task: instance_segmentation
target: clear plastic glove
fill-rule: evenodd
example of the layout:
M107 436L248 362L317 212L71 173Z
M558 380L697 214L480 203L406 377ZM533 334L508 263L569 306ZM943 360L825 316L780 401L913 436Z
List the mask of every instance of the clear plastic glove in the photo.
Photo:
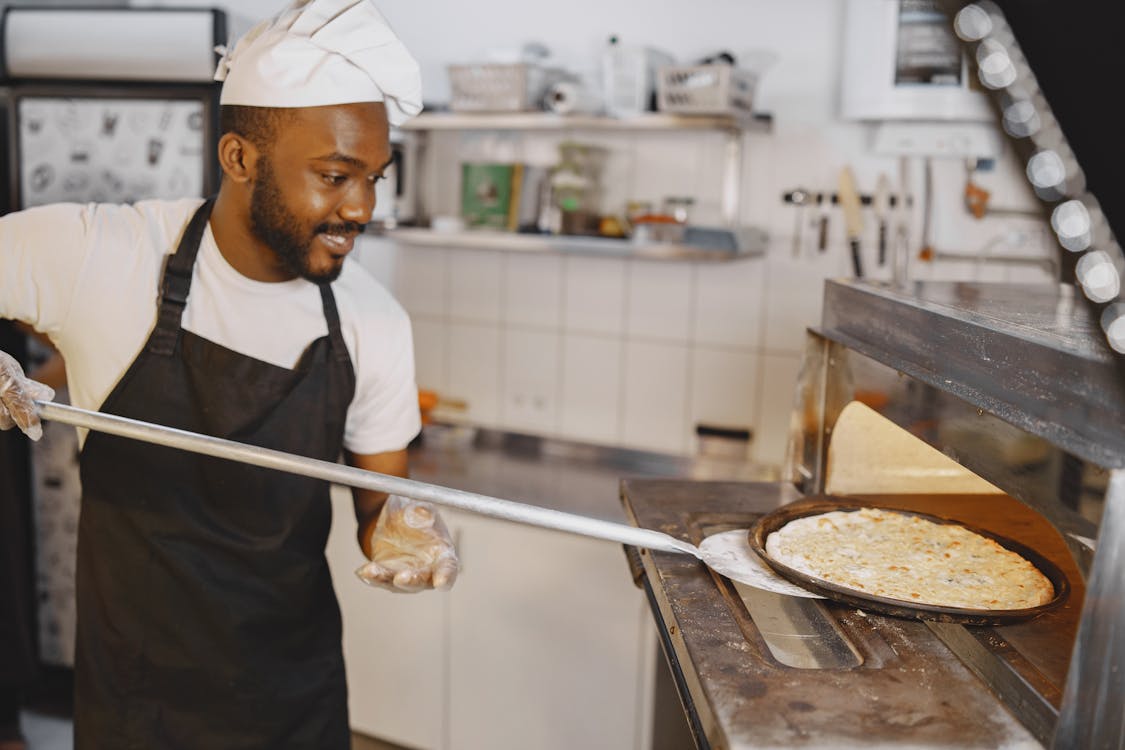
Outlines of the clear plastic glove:
M387 500L371 532L365 549L370 550L371 561L356 570L356 575L367 584L399 592L415 592L430 588L446 590L452 587L459 570L459 563L453 542L442 520L431 504L391 494Z
M16 425L33 440L39 440L43 435L35 400L50 400L54 398L54 390L43 384L27 378L18 362L8 354L0 351L0 430L7 430Z

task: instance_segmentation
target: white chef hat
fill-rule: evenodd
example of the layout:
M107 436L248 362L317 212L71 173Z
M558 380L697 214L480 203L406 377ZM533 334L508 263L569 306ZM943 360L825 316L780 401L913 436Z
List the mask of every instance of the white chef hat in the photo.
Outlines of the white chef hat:
M262 22L245 34L230 50L224 50L214 78L224 82L219 103L264 107L308 107L384 100L391 124L398 125L422 111L419 66L370 0L295 0L275 17Z

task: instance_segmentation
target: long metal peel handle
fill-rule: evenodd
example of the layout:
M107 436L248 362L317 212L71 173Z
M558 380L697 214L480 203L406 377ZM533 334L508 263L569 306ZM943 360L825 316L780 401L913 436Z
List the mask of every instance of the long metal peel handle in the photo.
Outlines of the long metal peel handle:
M440 486L246 444L127 418L95 412L47 401L37 401L41 418L145 442L327 481L346 486L395 494L510 521L657 550L684 553L700 558L701 553L695 546L664 533Z

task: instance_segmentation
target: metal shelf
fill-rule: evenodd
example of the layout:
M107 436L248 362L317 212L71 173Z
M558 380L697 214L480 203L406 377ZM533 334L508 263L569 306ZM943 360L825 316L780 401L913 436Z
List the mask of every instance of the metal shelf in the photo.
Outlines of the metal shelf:
M453 232L407 227L384 229L373 227L371 231L406 245L515 252L558 253L664 261L691 261L722 262L763 255L767 247L768 236L764 231L749 227L736 231L732 230L688 227L684 243L637 243L627 239L577 236L523 234L486 230L469 230Z
M483 113L440 112L436 113L423 113L401 126L406 131L503 130L539 131L582 130L636 131L701 130L747 132L769 132L773 127L768 115L741 116L725 115L681 115L665 113L648 113L634 117L620 118L592 115L562 115L546 112Z
M644 242L596 237L523 234L481 230L438 232L425 228L400 226L391 230L372 227L370 231L387 235L407 245L482 249L521 252L549 252L673 261L726 261L765 254L768 236L760 229L743 226L739 218L743 135L747 133L768 133L773 129L770 115L685 115L656 112L625 118L591 115L563 115L547 112L480 113L453 112L423 113L404 124L406 173L413 176L422 173L418 165L426 158L430 133L496 130L543 133L577 131L655 133L679 131L686 133L722 133L724 140L721 201L721 228L687 226L683 242ZM417 224L427 225L430 213L423 204L416 181L405 189L419 201L414 214Z

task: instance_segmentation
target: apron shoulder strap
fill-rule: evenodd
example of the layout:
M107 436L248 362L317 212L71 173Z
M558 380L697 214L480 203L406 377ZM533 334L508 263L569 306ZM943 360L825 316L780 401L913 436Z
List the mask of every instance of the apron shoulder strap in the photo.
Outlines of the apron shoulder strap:
M161 282L161 294L156 326L147 344L147 351L169 357L174 351L181 327L181 321L190 289L194 264L205 229L215 200L211 197L197 209L187 225L175 253L167 259Z
M321 283L319 285L323 310L328 327L333 359L337 361L350 363L350 357L342 336L340 320L334 294L329 283Z

